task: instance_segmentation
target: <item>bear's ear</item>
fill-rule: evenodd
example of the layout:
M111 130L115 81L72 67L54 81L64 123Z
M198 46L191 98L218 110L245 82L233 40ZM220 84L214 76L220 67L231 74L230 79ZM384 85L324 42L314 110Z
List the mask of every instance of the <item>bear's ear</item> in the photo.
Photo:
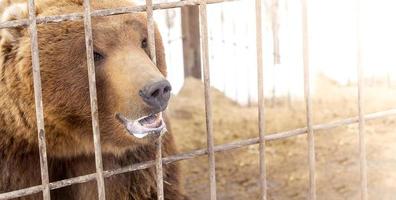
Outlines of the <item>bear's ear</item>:
M26 19L28 15L27 12L27 4L19 3L17 4L13 4L5 8L0 20L2 22L16 20L22 19ZM21 38L21 31L25 28L21 27L17 27L15 28L8 28L2 29L0 33L0 37L2 41L2 44L16 41L20 36Z

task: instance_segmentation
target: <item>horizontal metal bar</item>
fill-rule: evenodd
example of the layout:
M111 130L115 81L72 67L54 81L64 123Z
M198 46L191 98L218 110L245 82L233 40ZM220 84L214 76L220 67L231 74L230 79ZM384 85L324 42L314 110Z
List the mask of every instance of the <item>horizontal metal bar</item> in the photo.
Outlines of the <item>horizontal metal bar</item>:
M108 9L95 10L91 12L91 17L107 16L116 15L146 11L146 5L140 5L142 6L124 7ZM82 20L85 14L82 13L72 13L68 14L53 16L47 16L37 17L37 24L58 23L64 21L71 21ZM184 0L182 1L153 4L153 10L157 10L177 8L185 6L194 5L199 5L201 1L197 0ZM7 28L12 28L24 26L28 26L29 23L28 19L17 20L7 21L0 23L0 29ZM240 1L238 0L207 0L207 4L212 4L225 2Z
M0 199L2 200L6 200L10 199L15 198L26 196L33 194L38 193L42 191L43 191L44 187L43 185L37 185L39 186L35 186L23 189L13 191L5 193L0 194Z
M83 183L91 181L96 179L97 177L97 173L91 173L93 174L89 174L81 176L71 178L58 181L52 183L51 182L49 186L51 190L62 188L68 186L75 184ZM104 173L104 177L106 177L105 175Z
M140 170L149 168L155 166L155 160L152 160L127 166L122 168L104 171L102 175L106 178L119 174ZM51 190L61 188L75 184L91 181L96 179L96 173L81 176L50 183L49 186ZM313 129L316 135L320 131L322 131L348 125L359 123L359 117L353 117L322 124L314 125ZM222 152L257 144L260 142L259 137L257 137L248 139L226 144L214 146L214 152ZM163 164L169 164L178 161L191 159L208 154L206 147L205 149L201 149L166 157L162 159ZM40 185L0 194L0 200L21 197L40 192L44 187ZM307 132L307 127L297 129L269 134L265 135L264 140L268 141L284 139L308 133ZM385 111L377 112L365 115L363 120L368 121L385 118L392 116L396 116L396 109L391 109Z

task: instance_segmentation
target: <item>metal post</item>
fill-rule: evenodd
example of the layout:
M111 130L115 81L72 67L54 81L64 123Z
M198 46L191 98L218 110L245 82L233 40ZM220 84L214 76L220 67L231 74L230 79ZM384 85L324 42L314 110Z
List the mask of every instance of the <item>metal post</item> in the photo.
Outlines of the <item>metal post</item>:
M200 0L201 5L199 7L200 19L201 33L201 42L202 52L203 70L205 91L205 107L206 117L207 139L207 144L209 164L209 169L210 191L210 200L216 200L216 179L215 162L214 147L213 130L212 107L210 88L211 87L210 82L209 56L208 43L208 36L207 13L207 4L206 0Z
M316 200L316 186L315 169L316 171L315 164L315 151L314 134L313 130L312 111L312 106L310 88L310 83L309 48L308 24L307 7L307 0L302 0L302 4L303 36L303 54L304 76L304 90L306 106L307 131L308 133L308 149L309 171L309 200Z
M153 4L152 0L146 0L146 5L147 21L148 39L148 43L150 55L151 58L153 63L156 64L156 59L155 38L155 26L153 16ZM156 172L157 194L157 199L159 200L163 200L164 198L163 181L163 176L162 155L162 138L161 134L160 134L157 139L155 144L156 146Z
M29 24L29 28L31 47L31 54L33 75L35 104L37 125L38 131L38 140L40 159L40 166L42 183L43 197L44 200L50 200L49 178L48 169L48 164L47 157L45 136L43 107L42 96L41 78L40 71L38 42L37 31L36 17L35 0L28 0Z
M256 0L256 27L257 63L258 88L258 115L259 121L258 119L259 125L258 123L259 129L259 156L260 166L259 164L260 170L260 188L261 200L266 200L267 198L266 170L265 161L265 129L264 98L264 88L263 83L264 85L263 76L263 57L262 34L262 7L261 0Z
M91 110L92 124L94 144L95 156L96 171L97 175L96 178L97 182L98 196L99 200L105 200L105 186L103 174L103 167L101 145L100 136L99 121L97 99L96 83L95 72L95 67L93 55L93 49L92 28L91 19L90 0L84 0L83 4L84 10L84 25L85 35L86 49L87 63L89 83L89 87Z
M366 147L365 130L364 107L363 108L364 100L364 86L364 73L362 65L362 46L360 24L360 0L357 0L357 62L358 96L358 104L359 126L359 149L360 171L361 195L361 200L368 200L367 176L367 168Z

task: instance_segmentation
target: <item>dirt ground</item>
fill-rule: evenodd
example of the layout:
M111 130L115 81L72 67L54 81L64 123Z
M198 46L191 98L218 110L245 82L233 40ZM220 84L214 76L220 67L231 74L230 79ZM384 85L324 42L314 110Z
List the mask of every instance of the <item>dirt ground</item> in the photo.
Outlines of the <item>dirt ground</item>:
M315 137L316 148L317 192L318 199L336 200L341 199L360 199L358 139L357 124L324 131L316 132ZM306 199L308 188L308 170L307 145L306 134L284 140L271 141L267 143L266 158L269 199ZM385 119L371 121L366 124L368 163L368 177L369 199L396 199L396 145L396 135L393 131L396 127L396 117L389 117ZM218 199L237 200L259 199L258 168L258 144L228 152L216 153L217 187ZM206 147L206 139L204 109L203 84L199 80L187 79L185 85L180 94L172 99L169 110L172 126L180 152L189 151ZM257 119L257 108L240 106L227 98L220 92L213 88L212 92L213 98L214 136L217 145L258 136ZM327 79L321 77L321 82L316 89L313 101L314 119L314 124L325 123L358 115L356 101L357 97L356 86L346 86L342 87ZM274 106L266 105L266 129L267 133L289 130L305 126L305 104L301 99L292 101L290 107L284 100L279 99ZM183 179L186 193L190 195L191 199L204 200L208 199L208 171L207 156L180 162L183 172ZM365 89L365 112L369 113L396 108L396 89L384 86L371 86Z

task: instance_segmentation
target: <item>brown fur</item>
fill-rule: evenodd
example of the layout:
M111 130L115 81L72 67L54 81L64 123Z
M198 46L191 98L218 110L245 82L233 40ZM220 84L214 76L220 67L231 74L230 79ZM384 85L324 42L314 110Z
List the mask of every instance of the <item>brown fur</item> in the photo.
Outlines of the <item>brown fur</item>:
M103 162L106 170L155 159L154 137L137 139L127 133L124 127L113 117L118 112L133 119L150 114L151 110L140 98L137 91L145 85L163 79L166 74L166 66L161 38L156 28L157 68L151 61L148 55L148 50L141 47L141 41L147 37L146 24L146 15L142 13L106 17L96 17L92 19L94 44L95 51L105 55L105 59L96 65L96 73ZM50 179L54 181L95 172L93 144L84 34L83 21L73 21L54 24L38 25L39 49L45 122ZM0 174L0 193L41 184L39 161L31 63L29 34L26 28L2 29L0 35ZM156 199L155 168L119 175L106 179L106 195L109 200L136 199ZM45 16L78 12L82 12L82 0L37 0L37 16ZM84 200L97 199L96 183L92 181L88 183L75 185L50 192L52 199L79 199ZM165 198L171 200L184 199L179 187L177 165L171 164L164 167ZM128 1L105 1L92 1L92 9L132 6ZM9 20L27 18L26 10L11 9L7 10L0 6L3 15L10 10L4 20ZM167 133L163 142L164 156L176 153L171 133ZM41 194L35 194L21 199L41 199ZM4 0L8 7L14 4L8 0Z

